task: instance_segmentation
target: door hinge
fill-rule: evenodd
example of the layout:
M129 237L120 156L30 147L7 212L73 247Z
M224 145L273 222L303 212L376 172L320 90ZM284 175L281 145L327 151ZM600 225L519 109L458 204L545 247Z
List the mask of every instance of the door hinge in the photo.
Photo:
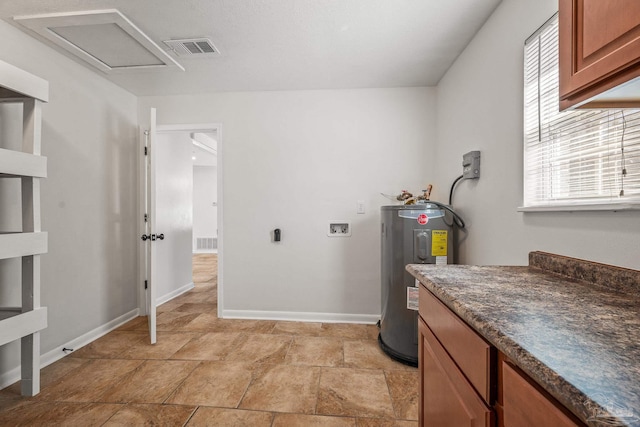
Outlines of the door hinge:
M145 213L144 216L144 221L145 223L148 222L148 214Z
M144 154L145 156L148 155L148 149L145 145L144 150Z
M146 280L144 282L145 284L144 288L147 289L148 287L148 281Z

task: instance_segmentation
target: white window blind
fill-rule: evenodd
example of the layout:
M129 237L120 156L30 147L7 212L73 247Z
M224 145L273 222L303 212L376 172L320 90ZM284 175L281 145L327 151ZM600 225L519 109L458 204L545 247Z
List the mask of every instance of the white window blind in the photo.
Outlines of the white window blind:
M590 110L559 112L558 31L557 14L525 42L524 69L524 207L610 205L633 204L640 203L640 110Z

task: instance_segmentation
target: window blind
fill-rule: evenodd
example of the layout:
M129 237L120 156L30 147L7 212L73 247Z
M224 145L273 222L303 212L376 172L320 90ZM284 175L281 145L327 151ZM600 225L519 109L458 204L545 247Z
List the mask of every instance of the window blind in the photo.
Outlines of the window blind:
M588 110L559 112L558 22L557 14L525 42L524 63L524 188L523 203L525 207L564 206L610 204L640 203L640 110Z

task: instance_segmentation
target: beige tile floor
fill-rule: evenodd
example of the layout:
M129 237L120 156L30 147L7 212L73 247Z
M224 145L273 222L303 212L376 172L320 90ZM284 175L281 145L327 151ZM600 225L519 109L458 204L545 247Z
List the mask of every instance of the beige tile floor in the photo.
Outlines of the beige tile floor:
M146 317L137 318L42 370L42 393L32 398L20 397L18 383L0 391L0 425L104 426L134 426L138 425L187 426L315 427L416 427L418 412L418 370L395 362L379 350L376 339L378 331L374 325L313 323L217 319L216 284L217 260L215 255L195 255L194 260L194 276L195 288L158 308L158 341L156 345L148 344Z

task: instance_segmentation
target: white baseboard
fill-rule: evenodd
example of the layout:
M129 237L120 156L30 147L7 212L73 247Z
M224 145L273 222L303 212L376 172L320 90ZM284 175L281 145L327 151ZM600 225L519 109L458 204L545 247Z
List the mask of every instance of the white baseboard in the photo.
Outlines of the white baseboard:
M167 302L173 299L194 288L195 286L193 282L191 282L163 296L156 299L156 305L158 306Z
M226 319L245 319L268 320L290 321L311 322L334 323L347 323L370 324L376 324L380 319L380 315L376 314L355 314L333 313L303 312L258 311L244 310L222 310L222 317Z
M41 369L59 360L68 354L63 352L63 348L69 348L77 350L103 336L131 320L139 316L139 309L135 309L118 317L64 344L57 347L41 356L40 361ZM21 367L19 366L11 370L0 375L0 390L12 384L21 379Z
M218 253L218 249L203 249L197 250L199 249L193 249L193 254L216 254Z

